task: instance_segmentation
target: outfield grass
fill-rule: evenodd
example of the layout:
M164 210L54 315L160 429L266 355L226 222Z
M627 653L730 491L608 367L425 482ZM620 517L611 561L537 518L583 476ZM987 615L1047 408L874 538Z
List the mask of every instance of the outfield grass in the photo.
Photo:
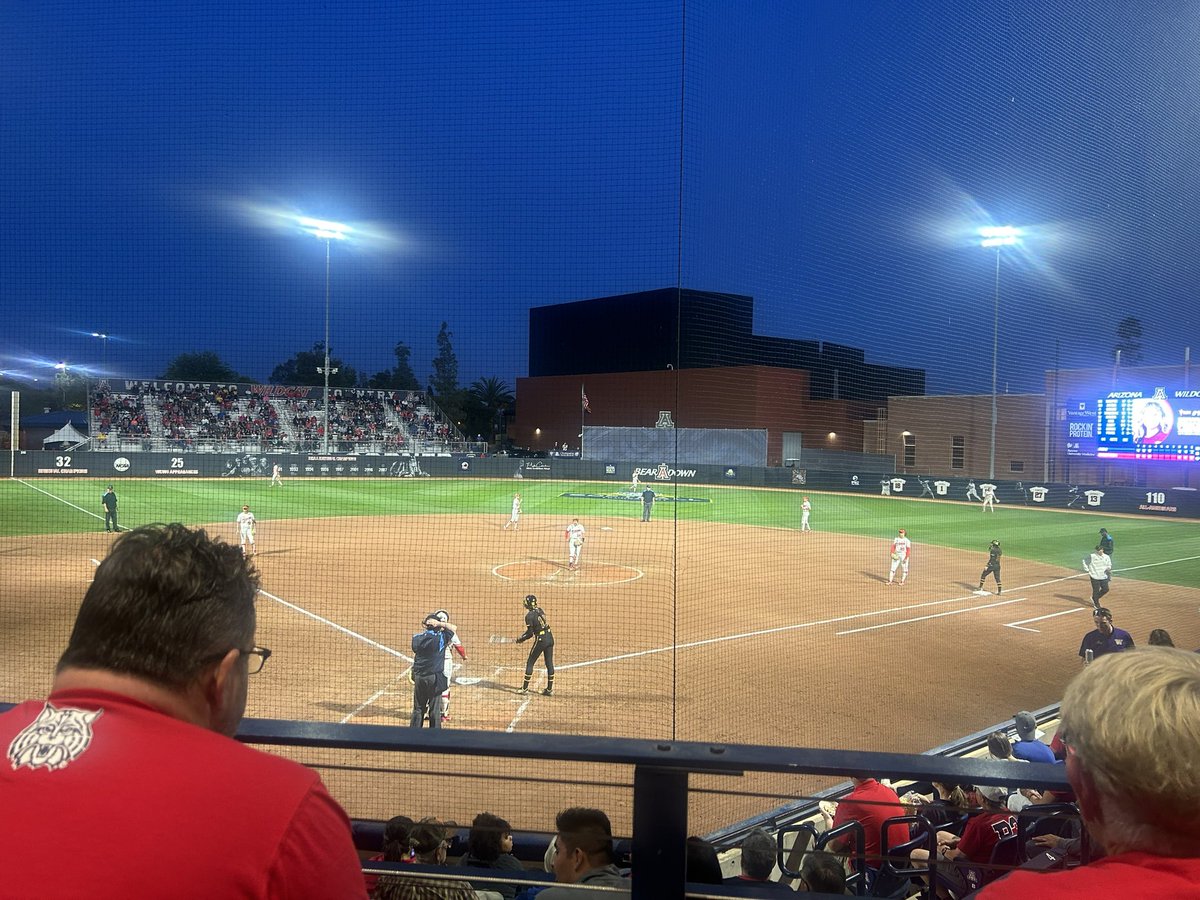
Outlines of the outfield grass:
M620 490L620 485L571 482L454 479L289 479L282 488L270 488L268 478L246 479L131 480L116 482L123 527L158 521L202 523L233 522L243 503L250 503L260 522L286 518L458 513L495 515L498 524L507 519L513 490L521 490L525 515L579 516L586 523L589 516L641 518L641 502L562 497L564 492L605 493ZM1161 583L1200 587L1200 555L1194 522L1132 517L1116 518L1100 513L1005 506L985 515L977 505L875 496L811 493L815 530L889 540L900 526L906 528L917 549L925 543L984 553L991 539L1001 540L1006 556L1035 560L1074 569L1095 544L1099 527L1106 526L1115 538L1115 567L1131 577ZM36 479L0 482L0 536L90 531L102 528L100 499L106 482L95 479L68 480ZM707 503L662 503L655 508L654 517L798 529L800 492L680 484L678 496L708 499ZM662 497L673 496L673 486L659 486Z

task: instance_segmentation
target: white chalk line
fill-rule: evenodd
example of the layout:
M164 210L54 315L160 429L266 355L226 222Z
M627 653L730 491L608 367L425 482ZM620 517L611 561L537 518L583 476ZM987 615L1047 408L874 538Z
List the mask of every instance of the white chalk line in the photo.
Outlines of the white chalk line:
M1004 623L1005 627L1013 628L1039 634L1041 630L1021 627L1027 624L1053 618L1060 616L1084 611L1084 607L1079 607L1031 618L1022 620L1012 623Z
M401 652L368 638L361 634L285 600L260 588L259 593L268 598L275 601L288 608L345 634L406 662L412 663L412 659Z
M79 506L65 499L26 482L20 479L14 479L19 483L29 488L88 515L103 521L103 516Z
M406 669L403 673L393 678L387 683L340 720L340 724L345 724L352 719L382 696L391 692L390 689L399 680L407 675L409 670Z
M520 705L513 719L505 729L506 733L512 733L516 728L532 700L533 699L527 697Z
M962 614L1022 602L1027 598L1022 597L993 603L942 612L918 617L837 632L835 636L842 636L894 627L944 617Z

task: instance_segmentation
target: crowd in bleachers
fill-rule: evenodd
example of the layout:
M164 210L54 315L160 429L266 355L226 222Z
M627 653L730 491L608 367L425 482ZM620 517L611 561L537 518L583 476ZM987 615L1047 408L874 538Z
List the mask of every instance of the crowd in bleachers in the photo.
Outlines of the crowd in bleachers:
M325 445L325 419L322 399L276 399L232 385L175 387L167 388L148 382L114 392L105 383L91 392L90 432L106 436L97 448L116 447L121 440L154 438L162 445L156 449L202 451L244 450L249 444L262 453L271 450L315 451ZM438 450L459 437L439 409L420 392L342 389L331 394L329 410L329 446L339 452L396 453L415 449Z

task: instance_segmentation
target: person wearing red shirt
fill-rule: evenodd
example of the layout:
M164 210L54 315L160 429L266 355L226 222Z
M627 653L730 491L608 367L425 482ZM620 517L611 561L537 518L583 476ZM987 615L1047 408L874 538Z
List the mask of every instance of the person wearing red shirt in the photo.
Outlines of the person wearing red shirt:
M872 778L853 776L854 787L850 794L838 802L831 828L836 828L850 821L858 821L863 828L863 851L868 865L876 869L881 863L881 825L887 818L908 815L894 790ZM888 840L889 848L908 841L909 836L908 824L896 824L889 827ZM833 852L852 852L853 835L847 834L830 843L827 848Z
M1060 735L1066 748L1066 775L1077 798L1083 824L1091 838L1103 847L1108 856L1087 865L1056 872L1017 871L987 886L979 895L982 900L1006 900L1010 898L1056 900L1089 896L1177 898L1198 896L1200 881L1200 656L1176 648L1152 647L1100 657L1074 677L1062 698Z
M271 651L254 645L257 572L237 548L180 525L154 525L123 532L100 565L82 603L47 701L27 701L0 715L0 745L7 748L7 762L0 765L0 839L4 860L0 898L52 897L125 898L363 898L366 892L347 817L312 770L232 739L245 709L249 676L262 668ZM63 828L85 836L64 854Z

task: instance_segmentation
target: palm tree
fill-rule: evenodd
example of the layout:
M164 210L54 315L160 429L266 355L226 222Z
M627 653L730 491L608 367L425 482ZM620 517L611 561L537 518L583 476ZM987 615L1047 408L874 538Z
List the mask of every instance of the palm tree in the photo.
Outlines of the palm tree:
M503 380L494 376L477 379L467 391L472 404L478 412L478 431L485 427L493 440L500 429L501 418L513 405L515 398L511 390Z

